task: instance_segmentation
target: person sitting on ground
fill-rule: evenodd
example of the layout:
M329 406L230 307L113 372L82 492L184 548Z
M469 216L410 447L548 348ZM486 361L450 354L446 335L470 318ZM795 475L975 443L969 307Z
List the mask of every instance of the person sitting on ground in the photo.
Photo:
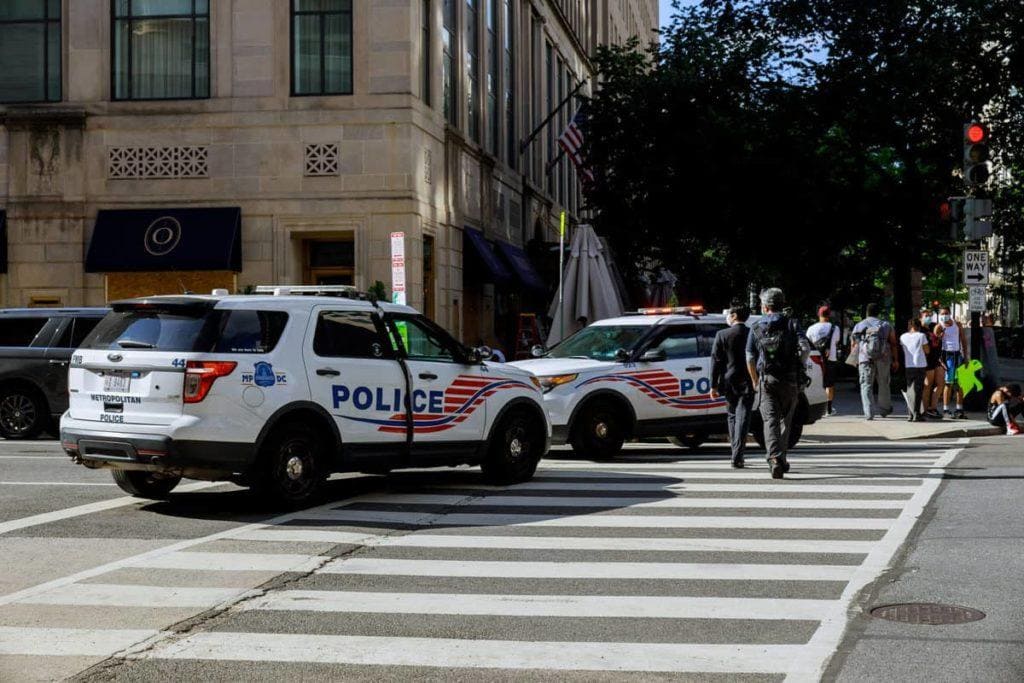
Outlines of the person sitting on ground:
M1018 425L1015 418L1024 412L1024 400L1022 400L1022 391L1019 384L1010 384L999 388L992 394L988 407L988 420L991 425L1001 428L1005 426L1007 435L1021 435L1021 429Z

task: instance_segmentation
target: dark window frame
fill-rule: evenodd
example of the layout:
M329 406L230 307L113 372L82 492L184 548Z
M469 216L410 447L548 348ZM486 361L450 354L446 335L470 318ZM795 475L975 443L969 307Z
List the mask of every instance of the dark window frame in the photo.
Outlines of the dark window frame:
M480 0L465 0L466 31L465 42L465 69L466 81L467 119L466 132L471 140L479 144L481 140L481 109L480 70Z
M462 0L442 0L442 90L442 108L447 123L452 126L457 126L459 121L459 97L458 93L459 69L458 55L459 51L458 3Z
M290 0L289 31L289 70L290 78L289 91L291 97L349 96L354 94L355 71L354 54L354 12L355 0L350 1L348 10L296 10L296 0ZM320 36L320 60L319 89L315 92L297 92L296 87L296 69L297 65L296 56L295 28L296 18L301 16L317 16L318 20ZM349 89L345 91L337 91L327 90L325 86L326 80L326 18L332 15L347 16L349 37Z
M470 364L465 348L446 331L431 320L421 315L407 314L392 314L387 316L387 326L400 353L402 358L408 361L464 365ZM451 354L451 358L410 355L398 330L397 326L398 322L406 322L419 327L442 346Z
M432 19L432 0L422 0L421 9L423 15L422 22L421 77L422 81L421 86L422 90L421 97L428 107L432 106L431 70L432 52Z
M0 26L24 24L41 24L43 28L43 82L42 87L43 99L15 100L0 99L1 104L26 104L56 102L63 102L63 28L62 5L58 5L58 15L55 19L50 17L50 2L43 1L43 18L10 19L0 20ZM57 37L59 58L57 66L57 93L55 98L51 98L49 92L50 70L50 28L55 24L57 28Z
M120 102L147 101L200 100L210 99L212 91L212 58L210 6L208 1L205 13L196 13L196 0L191 0L192 13L188 14L156 14L134 15L132 6L133 0L127 0L127 13L119 16L117 10L118 0L110 0L110 70L111 100ZM118 64L117 27L119 21L127 23L129 36L133 35L133 25L136 21L153 19L190 19L192 28L191 89L191 96L157 97L136 97L132 96L133 86L133 50L130 36L128 44L127 67L125 71L127 96L119 96L116 77ZM197 55L196 43L197 31L197 20L205 17L207 36L206 77L207 93L203 95L196 95Z
M397 358L395 353L394 344L389 331L378 314L368 311L340 309L324 309L317 312L313 333L312 348L314 355L319 358L329 359L334 358L343 358L361 360L395 361ZM318 348L317 338L323 321L328 314L343 313L367 317L374 325L381 348L381 356L365 355L325 355L322 348Z

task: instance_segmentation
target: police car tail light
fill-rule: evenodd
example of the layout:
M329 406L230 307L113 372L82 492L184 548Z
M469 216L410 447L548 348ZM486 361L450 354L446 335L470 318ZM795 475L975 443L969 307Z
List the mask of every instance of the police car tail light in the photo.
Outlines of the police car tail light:
M186 367L183 395L183 403L197 403L202 401L207 395L216 379L231 374L237 366L237 362L229 361L188 361Z
M542 391L546 393L561 385L574 381L578 376L578 374L562 374L564 375L544 376L538 378Z

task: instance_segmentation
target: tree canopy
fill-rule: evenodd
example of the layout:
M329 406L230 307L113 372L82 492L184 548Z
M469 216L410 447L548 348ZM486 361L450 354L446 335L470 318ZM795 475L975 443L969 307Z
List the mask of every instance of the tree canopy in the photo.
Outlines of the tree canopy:
M911 269L920 269L934 288L952 285L952 259L958 248L949 243L949 228L940 224L938 206L947 196L962 195L962 124L976 117L990 122L1003 171L1019 166L1024 127L1017 84L1024 75L1024 6L1015 0L892 0L881 4L856 0L707 0L693 7L680 8L658 44L611 47L598 53L599 84L591 104L588 161L598 176L586 194L599 228L610 239L626 271L634 275L653 264L665 265L680 278L681 299L699 298L711 306L724 305L753 286L781 285L795 304L807 308L825 299L841 307L880 299L887 284L900 318L911 314ZM1003 172L997 182L998 225L1017 226L1007 232L1003 254L1008 272L1022 267L1024 193L1014 172Z

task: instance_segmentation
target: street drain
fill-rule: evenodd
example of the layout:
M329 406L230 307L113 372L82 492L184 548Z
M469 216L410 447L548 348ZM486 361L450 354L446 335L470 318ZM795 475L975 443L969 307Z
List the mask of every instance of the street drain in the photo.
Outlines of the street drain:
M931 603L904 603L880 606L872 609L870 613L873 617L906 624L947 625L967 623L984 619L986 615L978 610L961 606Z

